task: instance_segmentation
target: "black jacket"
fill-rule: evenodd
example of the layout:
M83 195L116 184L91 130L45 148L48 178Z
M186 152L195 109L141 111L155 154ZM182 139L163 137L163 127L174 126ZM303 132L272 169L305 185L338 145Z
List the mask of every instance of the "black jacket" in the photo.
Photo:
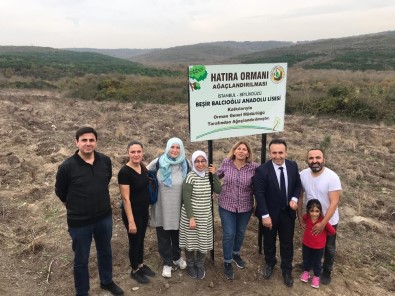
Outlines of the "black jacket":
M281 199L280 189L275 171L271 159L265 163L261 165L256 169L253 181L254 193L257 205L255 214L260 220L263 215L269 214L272 220L273 224L277 223L278 218L281 208L284 206ZM289 160L285 160L288 178L288 197L288 204L292 197L300 198L301 184L297 163ZM294 220L296 217L296 212L288 207L288 211Z
M111 213L110 195L108 186L112 176L112 168L111 159L107 156L98 152L94 152L95 159L92 165L87 163L79 156L77 151L74 155L64 161L59 167L56 177L55 192L62 202L66 203L68 225L72 227L78 227L94 223L112 214Z

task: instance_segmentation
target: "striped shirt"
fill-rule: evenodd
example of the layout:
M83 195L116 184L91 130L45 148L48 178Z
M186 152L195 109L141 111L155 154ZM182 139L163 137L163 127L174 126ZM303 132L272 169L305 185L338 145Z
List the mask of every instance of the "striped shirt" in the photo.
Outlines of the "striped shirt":
M185 207L185 203L182 205L179 234L179 247L191 251L197 250L203 253L213 249L213 219L211 211L211 187L208 174L206 173L205 177L200 177L194 172L190 172L185 179L185 183L192 185L192 193L190 197L183 193L183 199L189 198L192 206L193 216L196 222L196 229L191 230L189 227L189 219Z
M252 210L253 206L253 196L252 179L255 173L255 169L260 165L254 162L248 162L239 170L235 165L232 159L225 158L222 163L217 173L220 179L223 179L222 190L218 198L219 207L231 212L242 213Z

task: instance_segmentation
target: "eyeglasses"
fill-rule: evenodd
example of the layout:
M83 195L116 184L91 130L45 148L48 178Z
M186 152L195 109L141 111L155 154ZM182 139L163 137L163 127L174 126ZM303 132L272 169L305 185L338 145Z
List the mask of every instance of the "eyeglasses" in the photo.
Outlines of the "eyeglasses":
M201 163L202 164L206 163L206 160L204 159L202 160L195 160L194 163L197 164Z

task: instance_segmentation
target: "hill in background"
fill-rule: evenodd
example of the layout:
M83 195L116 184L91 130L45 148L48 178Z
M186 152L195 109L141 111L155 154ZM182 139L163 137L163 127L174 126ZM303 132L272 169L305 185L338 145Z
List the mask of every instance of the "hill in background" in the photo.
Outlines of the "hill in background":
M155 50L145 54L131 57L132 61L138 62L149 65L161 66L170 64L175 65L207 64L222 63L228 63L228 60L239 55L250 54L267 50L279 48L291 45L293 42L277 41L263 41L251 42L247 41L243 42L226 41L224 42L202 43L193 45L179 46L165 49Z
M67 50L79 52L90 52L102 54L118 58L130 60L133 60L133 57L146 54L161 49L154 49L156 48L148 49L131 49L127 48L115 49L108 49L86 48L64 48L62 49Z
M160 66L172 64L180 65L186 65L192 62L196 64L201 64L218 63L229 59L236 56L258 52L286 46L293 44L292 42L280 41L259 41L253 42L247 41L243 42L227 41L223 42L202 43L191 45L179 46L168 48L138 49L106 49L84 48L67 48L67 50L82 52L94 52L138 62L149 65Z
M139 63L123 59L111 57L107 55L90 52L80 52L44 47L20 46L2 46L0 49L0 67L4 76L9 77L15 75L25 77L33 77L48 80L54 80L66 77L82 76L86 74L107 74L111 73L126 74L136 74L146 76L170 76L179 75L179 73L145 66Z
M306 69L331 69L360 71L371 70L395 70L395 31L388 31L379 33L348 37L297 42L297 43L282 41L237 42L231 41L222 42L204 43L160 49L86 49L86 51L102 53L122 58L148 65L161 67L166 66L184 67L188 65L201 64L269 63L287 62L290 67L300 67ZM69 50L84 51L84 49L74 49Z
M231 60L235 63L266 63L287 62L289 66L300 67L306 69L327 69L350 70L395 70L395 31L342 38L319 40L308 42L299 43L291 46L259 52L237 57Z
M51 80L66 76L81 76L85 74L106 74L110 73L129 74L136 74L146 76L179 75L180 73L163 72L152 67L183 69L188 65L202 64L259 63L268 63L287 62L289 67L298 67L306 69L331 69L360 71L371 70L383 71L390 70L395 70L395 31L385 32L344 38L330 39L294 43L283 41L236 42L232 41L207 43L174 47L165 49L110 49L74 48L66 50L41 47L0 46L0 68L5 76L16 75L39 77Z
M112 100L124 102L179 103L188 103L187 73L187 65L195 64L288 63L289 73L287 91L286 114L299 113L317 115L325 114L367 120L383 121L387 123L395 123L395 31L381 33L342 38L293 43L280 41L250 42L222 42L206 43L162 49L132 50L100 50L104 53L127 56L132 55L141 62L132 61L95 52L86 52L66 50L38 47L0 47L0 88L35 89L55 89L70 97L92 100Z

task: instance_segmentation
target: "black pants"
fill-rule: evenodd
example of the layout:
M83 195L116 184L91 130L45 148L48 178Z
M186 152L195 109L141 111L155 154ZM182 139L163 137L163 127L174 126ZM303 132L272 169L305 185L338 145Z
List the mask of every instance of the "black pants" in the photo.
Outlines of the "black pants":
M327 235L327 239L325 247L324 256L324 261L322 266L323 270L327 271L328 272L332 272L334 262L335 258L336 248L336 234L328 236ZM332 226L337 230L337 224Z
M293 239L295 223L295 219L291 217L288 208L280 212L278 220L276 224L272 226L272 229L263 226L264 248L265 261L267 265L274 267L277 262L276 255L276 244L277 234L279 237L280 248L281 266L282 272L289 274L292 272L292 264L294 251L293 244Z
M122 210L122 219L127 231L129 243L129 256L130 264L133 270L137 270L139 265L143 263L144 251L144 240L146 231L148 224L148 218L149 216L148 211L148 207L133 207L132 211L137 229L137 232L134 234L128 232L128 220L126 214L124 210Z
M181 256L181 251L179 247L179 230L164 230L163 227L156 227L157 238L158 244L158 250L161 257L163 261L163 265L172 266L173 262L178 260Z
M309 272L311 268L313 268L314 276L319 277L321 272L321 263L324 252L324 248L320 249L313 249L303 244L302 246L303 266L303 271L305 271Z
M188 267L204 267L205 260L206 254L199 251L191 251L185 250L185 253Z

